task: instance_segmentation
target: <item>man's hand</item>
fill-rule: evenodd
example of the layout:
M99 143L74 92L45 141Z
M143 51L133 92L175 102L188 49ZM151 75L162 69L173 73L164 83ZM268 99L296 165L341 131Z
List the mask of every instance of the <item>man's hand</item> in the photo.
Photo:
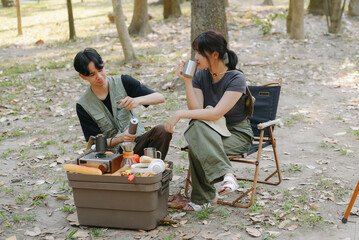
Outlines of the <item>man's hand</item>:
M128 133L128 128L126 131L122 133L123 135L123 142L134 142L136 137L136 134L132 135L133 134Z
M120 102L119 107L125 106L124 107L128 110L130 110L135 108L139 106L139 104L137 100L135 99L137 98L132 98L128 96L126 97L125 98L120 100Z

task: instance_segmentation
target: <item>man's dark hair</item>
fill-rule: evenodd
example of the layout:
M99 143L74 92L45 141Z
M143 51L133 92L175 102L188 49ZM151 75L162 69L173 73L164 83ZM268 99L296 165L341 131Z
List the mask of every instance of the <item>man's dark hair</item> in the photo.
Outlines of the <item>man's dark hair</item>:
M100 70L103 69L103 61L101 57L95 49L91 48L87 48L82 51L78 52L74 59L74 67L76 71L85 76L89 76L90 74L89 69L88 71L88 66L90 62L94 62L96 69Z

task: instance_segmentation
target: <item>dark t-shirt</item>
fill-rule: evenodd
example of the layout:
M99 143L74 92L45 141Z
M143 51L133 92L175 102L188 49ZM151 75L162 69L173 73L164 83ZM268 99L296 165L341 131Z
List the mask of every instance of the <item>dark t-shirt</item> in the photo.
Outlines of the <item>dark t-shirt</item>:
M228 125L235 125L239 123L246 118L245 104L246 82L244 74L237 70L227 71L220 81L213 83L213 79L208 69L204 69L197 72L193 79L193 87L196 88L201 89L204 97L204 104L203 108L209 105L215 107L221 99L226 91L237 91L243 93L242 97L236 103L231 110L228 111L225 115L226 121Z
M101 133L101 131L97 124L84 109L81 105L77 103L76 108L77 113L86 141L88 141L91 136L95 136ZM128 75L121 75L121 79L125 90L128 96L134 98L154 93L154 91L148 88L137 80L132 77ZM106 99L102 101L111 113L112 115L112 108L110 98L110 93L108 93ZM146 108L149 105L145 105Z

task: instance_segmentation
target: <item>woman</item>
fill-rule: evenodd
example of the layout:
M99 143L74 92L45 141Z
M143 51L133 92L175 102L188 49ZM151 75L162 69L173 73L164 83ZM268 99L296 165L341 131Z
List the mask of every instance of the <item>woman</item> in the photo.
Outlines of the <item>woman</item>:
M208 206L217 202L217 196L214 184L222 180L222 185L218 195L224 195L236 190L238 186L231 164L228 157L246 152L251 146L253 135L249 121L246 116L245 105L246 82L243 73L235 68L239 60L235 53L227 48L227 43L223 35L214 31L207 31L198 36L192 43L192 48L196 51L195 58L198 70L193 79L183 75L183 61L177 69L177 75L185 81L188 110L178 110L168 120L165 126L166 131L173 133L173 128L180 119L193 119L184 135L189 145L189 156L192 186L191 201L185 206L183 210L198 211L204 206ZM208 125L209 121L217 121L224 117L227 129L222 131ZM224 134L228 128L230 134Z

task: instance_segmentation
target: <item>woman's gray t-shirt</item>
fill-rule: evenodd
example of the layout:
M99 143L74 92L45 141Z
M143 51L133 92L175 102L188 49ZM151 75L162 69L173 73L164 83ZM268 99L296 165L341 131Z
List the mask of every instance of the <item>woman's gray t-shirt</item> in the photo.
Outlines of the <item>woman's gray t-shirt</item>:
M234 125L238 124L246 118L245 103L246 86L246 82L244 74L237 70L227 71L220 81L213 83L213 78L208 69L198 70L193 79L193 87L196 88L201 89L204 97L204 104L203 108L209 105L215 107L222 97L226 91L237 91L243 93L242 97L236 103L231 110L228 111L225 115L227 125Z

